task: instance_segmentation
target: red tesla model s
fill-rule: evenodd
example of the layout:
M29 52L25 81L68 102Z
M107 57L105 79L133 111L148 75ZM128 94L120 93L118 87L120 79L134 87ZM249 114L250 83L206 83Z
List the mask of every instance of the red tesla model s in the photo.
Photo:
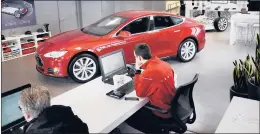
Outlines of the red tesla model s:
M162 57L171 56L178 56L181 61L187 62L193 59L197 52L204 48L205 42L205 31L204 26L191 19L163 12L153 11L136 11L125 11L112 14L90 25L83 28L62 33L54 36L45 41L42 45L37 48L36 59L37 64L36 69L41 73L45 75L57 77L64 77L68 76L77 82L83 83L89 81L99 74L98 56L120 49L124 50L127 63L134 63L135 61L133 49L136 44L145 43L149 45L154 56ZM114 64L112 60L110 64Z

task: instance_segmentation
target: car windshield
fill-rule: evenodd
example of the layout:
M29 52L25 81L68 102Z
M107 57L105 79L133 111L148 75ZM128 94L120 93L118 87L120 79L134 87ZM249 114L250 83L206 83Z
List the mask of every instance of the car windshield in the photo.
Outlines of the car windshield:
M98 21L97 22L86 27L81 29L82 31L82 32L93 35L99 36L103 36L109 33L128 20L128 18L126 18L119 16L112 15L108 16Z

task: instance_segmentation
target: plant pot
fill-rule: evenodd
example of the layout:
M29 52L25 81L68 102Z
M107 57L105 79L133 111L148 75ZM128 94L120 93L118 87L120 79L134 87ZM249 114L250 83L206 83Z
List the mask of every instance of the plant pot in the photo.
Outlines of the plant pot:
M244 98L248 98L248 94L246 93L241 93L237 92L234 90L234 86L233 85L230 89L230 102L232 100L233 96L241 97Z
M251 99L256 100L260 100L260 87L256 86L254 83L255 78L253 77L251 78L249 78L248 83L248 98Z

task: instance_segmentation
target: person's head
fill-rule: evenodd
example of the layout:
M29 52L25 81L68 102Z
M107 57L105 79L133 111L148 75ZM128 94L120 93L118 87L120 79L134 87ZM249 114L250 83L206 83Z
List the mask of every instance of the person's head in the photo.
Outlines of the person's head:
M18 102L20 108L26 120L27 121L29 122L31 120L38 117L38 116L45 108L50 107L50 95L47 89L48 88L46 88L42 86L36 86L38 87L33 87L25 89L22 91Z
M150 49L148 45L144 43L136 45L134 49L134 53L136 61L136 63L140 65L143 64L148 60L152 58L152 54Z

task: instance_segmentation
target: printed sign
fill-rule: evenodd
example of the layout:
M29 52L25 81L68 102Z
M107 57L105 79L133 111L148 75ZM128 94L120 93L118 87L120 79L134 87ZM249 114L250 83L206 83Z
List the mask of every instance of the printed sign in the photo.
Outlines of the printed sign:
M34 0L1 0L2 25L2 29L4 30L6 29L22 27L26 26L35 25L36 23L36 19L34 5Z

